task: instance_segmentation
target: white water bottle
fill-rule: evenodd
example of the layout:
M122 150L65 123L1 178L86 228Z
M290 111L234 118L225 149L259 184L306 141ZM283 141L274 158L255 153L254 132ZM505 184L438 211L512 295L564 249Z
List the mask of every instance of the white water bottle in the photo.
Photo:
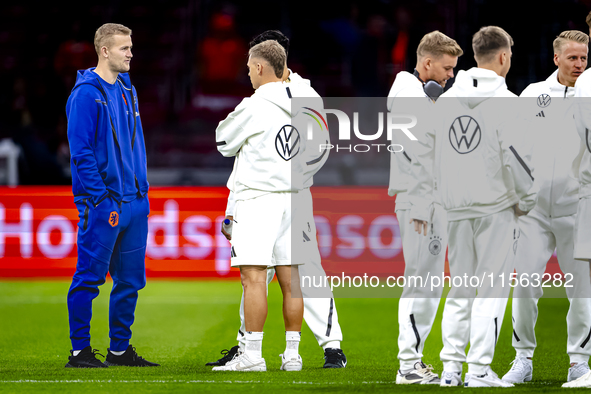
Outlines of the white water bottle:
M232 222L231 220L226 218L226 219L223 220L222 227L225 232L231 237L232 233Z

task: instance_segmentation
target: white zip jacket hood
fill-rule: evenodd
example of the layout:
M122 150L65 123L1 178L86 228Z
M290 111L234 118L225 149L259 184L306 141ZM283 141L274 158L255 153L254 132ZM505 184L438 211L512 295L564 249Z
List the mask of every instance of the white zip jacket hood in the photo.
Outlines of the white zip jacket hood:
M409 188L415 181L412 166L415 148L419 148L417 141L411 141L406 137L394 132L392 143L404 146L404 151L395 153L391 153L389 187L387 193L391 196L397 195L396 200L396 207L399 209L411 209L412 205L409 199L407 192ZM432 101L428 98L423 89L423 85L416 76L408 72L400 71L397 75L388 95L387 108L389 112L416 114L416 108L412 108L417 105L421 98L425 100L426 105L433 105ZM417 128L413 128L412 132L419 140L423 139L417 134ZM403 100L408 97L410 100Z
M589 68L578 78L575 84L575 95L576 99L575 108L575 120L580 138L580 146L579 153L573 163L573 170L579 181L579 198L586 198L591 196L591 72Z
M520 97L532 98L521 103L521 107L525 106L531 123L529 140L534 146L532 162L536 172L535 181L539 187L536 205L535 209L547 217L557 217L573 215L577 210L579 185L577 180L571 174L572 159L579 153L580 141L573 116L573 98L575 94L575 88L562 85L558 81L558 69L553 74L544 81L531 84L521 93Z
M305 139L301 138L300 132L292 126L291 95L283 82L273 82L260 86L250 98L245 98L227 118L220 122L216 130L216 141L219 152L227 157L236 156L234 169L227 185L235 194L235 200L243 200L257 197L272 192L296 192L303 188L303 177L301 161L305 147Z
M531 150L526 154L518 143L524 139L518 133L526 126L517 115L515 95L508 90L504 79L491 70L473 68L467 71L460 71L452 88L442 95L435 107L437 114L434 118L436 133L435 177L438 181L437 185L443 206L447 211L449 221L453 221L477 218L497 213L518 203L521 210L530 211L535 206L535 193L532 188L533 180L531 169Z

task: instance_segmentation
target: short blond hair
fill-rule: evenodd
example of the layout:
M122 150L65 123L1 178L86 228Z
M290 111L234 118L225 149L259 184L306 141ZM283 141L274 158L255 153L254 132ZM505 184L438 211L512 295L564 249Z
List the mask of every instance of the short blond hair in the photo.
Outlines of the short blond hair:
M455 40L436 30L425 35L421 40L417 48L417 58L419 59L429 55L435 58L438 58L444 55L458 57L462 55L463 51Z
M570 41L580 43L588 46L589 40L589 36L581 31L573 30L567 30L569 31L564 31L554 40L553 44L553 48L555 53L560 53L566 43Z
M474 34L472 41L472 46L475 58L476 58L477 62L483 62L485 63L493 60L494 56L503 48L509 48L514 45L512 37L503 29L497 26L487 26L481 28L478 32Z
M266 40L250 48L249 55L252 58L259 58L266 61L270 64L277 78L282 78L285 67L287 55L283 47L275 40Z
M100 49L105 45L108 49L112 44L112 37L115 35L122 35L129 36L132 34L132 30L123 25L119 24L111 23L106 23L97 29L94 39L94 44L96 52L100 57Z

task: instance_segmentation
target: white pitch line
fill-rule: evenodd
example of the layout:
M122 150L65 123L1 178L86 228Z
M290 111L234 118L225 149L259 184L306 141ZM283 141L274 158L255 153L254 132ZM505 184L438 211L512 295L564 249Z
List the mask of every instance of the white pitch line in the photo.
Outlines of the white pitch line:
M0 380L0 384L7 383L161 383L165 384L172 383L193 383L200 384L207 383L230 384L234 383L239 384L251 384L255 383L264 384L274 383L279 384L310 385L336 385L365 384L395 384L395 381L356 382L300 382L296 381L288 382L252 381L233 381L227 380L223 381L209 380Z

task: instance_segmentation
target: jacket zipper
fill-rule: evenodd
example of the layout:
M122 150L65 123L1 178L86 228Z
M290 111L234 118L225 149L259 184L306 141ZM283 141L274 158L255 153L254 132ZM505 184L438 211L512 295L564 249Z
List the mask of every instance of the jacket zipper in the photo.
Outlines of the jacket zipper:
M132 153L134 149L134 148L136 132L136 125L137 121L136 114L136 107L135 100L133 92L133 84L130 92L132 104L132 114L134 121L134 125L132 137L131 143L132 141Z
M135 98L133 90L133 85L131 85L130 93L132 106L132 114L134 121L133 131L132 136L131 142L132 144L131 149L132 147L132 154L134 150L134 149L136 133L137 119L136 112L136 107ZM134 175L136 187L139 194L141 195L139 184L138 179L137 181L137 176L135 173L135 167L134 170ZM123 86L122 82L118 79L119 83ZM133 156L132 159L133 161Z
M131 85L130 96L131 96L132 108L132 115L134 120L134 124L132 138L132 154L133 154L135 142L136 132L137 119L136 112L136 106L134 94L133 89L133 85ZM135 172L135 167L134 169L134 175L137 191L141 196L141 193L138 180L137 181L137 176ZM132 163L133 161L133 155L132 157Z
M119 143L117 138L116 131L113 124L112 119L108 113L110 123L114 140L118 148L120 155L122 166L121 172L122 178L122 198L125 190L125 178L123 166L123 157ZM97 78L97 82L99 83L100 89L106 100L107 106L107 112L108 112L109 100L107 95L99 79ZM118 201L118 204L121 205L121 201Z

